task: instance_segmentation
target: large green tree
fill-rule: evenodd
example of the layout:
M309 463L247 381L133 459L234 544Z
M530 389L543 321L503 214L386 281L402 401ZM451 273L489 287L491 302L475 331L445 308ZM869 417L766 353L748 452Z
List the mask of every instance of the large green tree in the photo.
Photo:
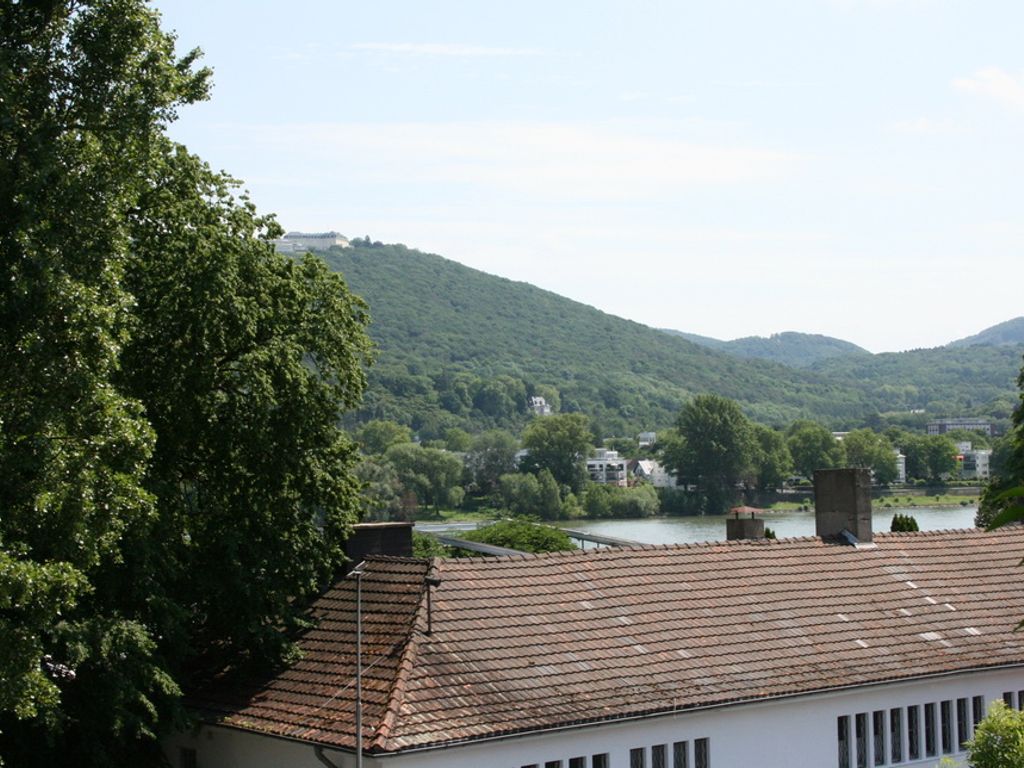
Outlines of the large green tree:
M266 239L280 230L237 195L234 185L163 136L176 105L204 95L205 72L194 72L193 55L178 60L154 13L140 1L0 3L0 267L5 271L0 297L0 498L0 710L0 755L16 766L53 765L72 756L78 766L143 764L176 711L180 686L217 668L226 656L253 662L279 660L289 649L282 629L296 624L303 599L343 562L342 541L358 507L353 445L337 427L339 414L361 396L368 350L365 307L316 259L296 262L274 254Z
M1013 428L1006 438L1008 445L1003 448L997 475L993 476L983 495L976 520L976 524L986 526L996 522L1001 523L1024 520L1024 367L1022 367L1018 380L1020 391L1018 404L1013 416Z
M744 415L736 402L716 394L704 394L696 397L684 406L677 420L677 427L681 440L680 448L671 467L683 483L696 484L705 501L704 510L711 513L721 513L736 496L736 485L752 476L758 448L751 423Z
M495 489L501 476L515 471L517 467L516 453L518 449L518 442L511 434L503 430L489 430L478 435L474 438L465 459L466 468L473 483L483 492L490 492Z
M594 444L587 417L581 414L573 413L534 418L522 435L522 443L529 453L523 463L525 468L537 474L541 469L548 469L559 484L569 487L575 494L582 486L585 479L585 459Z
M754 423L752 427L757 448L754 461L757 487L764 490L769 490L780 488L793 469L793 460L783 434L775 430L760 424Z
M812 479L815 469L828 469L842 466L844 459L843 443L838 442L829 430L821 424L808 420L799 420L790 425L786 433L787 444L796 470L802 476Z
M130 213L137 208L153 167L153 145L179 105L204 96L207 72L193 69L194 55L175 59L172 39L160 31L155 14L138 1L20 2L0 2L0 414L0 685L1 753L18 765L58 760L50 750L57 738L82 747L74 758L86 765L96 754L116 763L115 738L130 742L153 732L155 703L175 694L175 685L160 670L152 630L129 611L122 611L102 588L123 565L126 540L141 535L154 521L155 504L143 483L154 438L139 401L114 386L122 349L129 337L134 298L122 282L131 250ZM83 714L99 723L97 731L77 727ZM103 708L91 713L89 698L104 696Z
M896 456L893 446L887 437L865 428L851 431L843 438L847 466L864 467L872 469L874 481L880 484L887 484L893 482L897 476Z

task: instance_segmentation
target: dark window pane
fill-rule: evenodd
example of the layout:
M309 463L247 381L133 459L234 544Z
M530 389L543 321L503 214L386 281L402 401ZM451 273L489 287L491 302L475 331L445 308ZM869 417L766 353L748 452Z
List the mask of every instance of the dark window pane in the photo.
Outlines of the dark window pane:
M546 761L544 765L545 768L562 768L563 764L561 760L554 760L552 761Z
M609 755L606 753L594 754L591 759L591 768L609 768Z
M970 729L968 709L968 698L958 698L956 702L957 724L957 742L961 750L965 749L965 744L970 736Z
M850 720L849 716L839 716L837 722L838 764L839 768L850 768Z
M953 752L952 701L948 700L940 702L941 724L942 750L944 754L949 754Z
M855 716L855 732L856 754L856 768L867 768L868 764L867 751L867 717L866 713L860 713Z
M1003 700L1007 707L1014 708L1014 697L1013 692L1008 691L1003 693Z
M630 768L645 768L645 752L644 748L634 748L630 750Z
M908 752L908 760L917 760L921 757L920 742L921 733L920 726L920 710L918 706L907 707Z
M890 709L890 747L891 761L894 763L902 762L903 758L902 751L903 729L903 713L902 709Z
M585 757L579 756L581 757L574 757L570 758L568 764L568 768L586 768L586 761Z
M873 742L874 766L884 765L885 761L885 712L880 710L873 712L872 718Z
M694 740L694 768L710 768L710 762L709 741L706 737Z
M975 696L972 701L973 705L973 723L975 729L984 716L984 696Z
M925 747L925 753L927 757L934 757L937 753L936 724L936 715L935 706L932 702L924 705L924 725Z
M665 745L655 745L651 747L651 768L667 768L666 759L667 751Z
M673 768L689 768L688 741L682 741L673 743Z
M1018 692L1017 697L1018 705L1018 709L1024 710L1024 690Z

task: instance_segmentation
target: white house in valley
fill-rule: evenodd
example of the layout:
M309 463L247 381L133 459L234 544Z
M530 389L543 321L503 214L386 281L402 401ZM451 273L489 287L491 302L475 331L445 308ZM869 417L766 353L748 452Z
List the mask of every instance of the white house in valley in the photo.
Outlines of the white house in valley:
M586 459L586 468L591 481L596 483L624 487L628 486L628 474L627 470L628 460L620 456L616 450L600 448L595 450L595 455Z
M994 700L1024 707L1024 634L1013 630L1024 614L1021 562L1024 528L871 534L861 520L824 510L816 537L589 550L541 555L426 560L368 555L360 581L362 734L355 734L357 584L343 578L311 606L315 626L297 640L304 657L288 669L259 680L220 680L189 698L201 725L165 744L172 765L184 768L353 768L358 740L366 768L863 768L870 766L934 767L944 755L963 761L963 744Z

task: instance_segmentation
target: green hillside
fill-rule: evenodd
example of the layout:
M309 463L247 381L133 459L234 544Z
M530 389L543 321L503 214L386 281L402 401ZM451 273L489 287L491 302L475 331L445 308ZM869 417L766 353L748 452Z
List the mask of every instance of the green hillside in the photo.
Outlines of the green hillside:
M930 416L984 415L1008 422L1017 398L1015 383L1022 364L1023 346L984 346L954 347L948 346L903 352L853 356L829 359L814 366L814 370L848 386L859 385L874 393L878 406L884 411L904 411L922 409Z
M979 346L1019 346L1024 345L1024 317L1017 318L1001 323L986 329L972 336L952 342L947 346L954 347Z
M700 392L714 392L739 401L749 416L764 423L782 425L806 416L838 428L859 427L882 412L926 408L929 415L1008 415L1016 394L1015 378L1021 363L1020 349L1005 347L944 348L874 356L850 344L855 353L818 361L804 369L728 354L606 313L533 286L486 274L443 258L397 245L357 245L332 251L324 257L370 305L372 335L378 346L378 361L371 370L371 388L355 419L387 418L409 425L425 439L438 438L454 426L472 432L494 427L518 430L531 418L526 405L528 396L541 395L558 410L586 412L599 436L627 435L671 425L685 400ZM782 346L831 347L845 348L847 343L807 334L778 334Z
M388 418L409 424L424 437L439 436L452 427L474 430L495 426L518 428L527 421L526 396L540 394L562 411L582 411L592 417L596 431L603 435L621 435L671 424L684 401L699 392L716 392L739 401L751 416L764 422L783 424L800 417L812 417L832 423L854 423L875 408L871 398L858 386L838 385L817 374L757 360L740 360L533 287L480 272L436 256L395 245L371 247L359 245L325 255L330 267L343 273L352 290L368 300L372 317L371 334L379 346L378 362L371 371L371 389L358 418Z
M868 351L850 342L824 335L793 332L781 332L767 337L755 336L745 337L729 341L724 341L704 336L665 329L666 333L675 334L698 344L744 358L763 359L798 368L808 368L823 360L850 355L871 355Z

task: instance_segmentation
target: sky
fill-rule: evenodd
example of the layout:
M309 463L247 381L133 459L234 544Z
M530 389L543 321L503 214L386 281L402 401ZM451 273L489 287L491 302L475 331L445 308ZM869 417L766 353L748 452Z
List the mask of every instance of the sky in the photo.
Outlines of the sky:
M526 282L640 323L727 339L793 330L839 337L877 352L937 346L1022 314L1024 264L1024 4L1017 0L732 0L504 2L291 0L156 0L166 28L177 32L180 52L199 46L215 75L211 100L183 108L170 134L213 165L241 180L261 212L274 212L286 230L338 232L426 250L492 274Z

